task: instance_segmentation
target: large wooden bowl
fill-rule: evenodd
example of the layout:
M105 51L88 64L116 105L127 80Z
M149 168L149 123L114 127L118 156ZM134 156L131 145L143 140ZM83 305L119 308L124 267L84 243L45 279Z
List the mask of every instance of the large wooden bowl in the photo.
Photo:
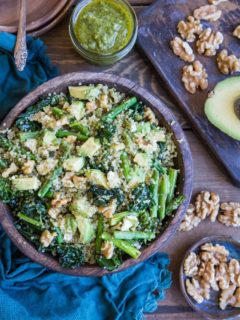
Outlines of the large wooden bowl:
M60 76L42 85L22 99L10 112L1 124L0 129L12 126L17 116L29 106L36 102L40 96L44 96L51 92L66 92L68 85L76 85L80 83L84 84L103 83L116 88L120 91L125 92L129 95L134 95L149 106L153 110L160 121L160 124L166 127L168 131L173 133L173 137L178 151L178 157L176 161L176 165L180 170L180 176L178 188L179 192L185 195L186 199L183 203L169 220L165 229L156 240L142 250L142 255L136 260L128 258L117 271L125 269L145 260L158 251L175 233L183 217L190 200L192 189L192 159L189 147L183 132L180 126L172 114L163 103L147 91L127 79L113 75L104 73L72 73L66 75ZM59 272L77 276L101 276L109 272L95 265L87 265L74 269L64 269L59 264L52 256L40 253L34 248L32 244L25 240L21 234L15 228L12 215L8 207L0 202L0 221L4 229L12 241L23 253L31 259L51 269Z

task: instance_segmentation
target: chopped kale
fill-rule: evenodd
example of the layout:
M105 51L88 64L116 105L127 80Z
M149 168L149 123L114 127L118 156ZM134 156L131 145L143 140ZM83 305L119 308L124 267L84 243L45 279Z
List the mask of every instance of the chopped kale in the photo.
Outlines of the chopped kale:
M59 262L62 267L64 268L68 268L72 269L78 267L84 263L84 256L82 248L80 245L71 245L67 244L69 245L58 245L56 249L59 258Z

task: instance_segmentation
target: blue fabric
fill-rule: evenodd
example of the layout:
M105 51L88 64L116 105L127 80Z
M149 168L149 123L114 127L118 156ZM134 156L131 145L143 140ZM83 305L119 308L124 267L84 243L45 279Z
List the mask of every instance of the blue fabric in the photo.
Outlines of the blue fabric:
M61 320L141 320L144 312L153 312L157 307L157 301L164 298L164 291L171 286L171 273L168 269L169 261L167 254L159 253L147 261L125 271L100 278L92 277L76 277L59 274L49 270L23 256L6 235L0 226L0 320L7 320ZM12 56L15 40L15 36L5 33L0 33L0 119L27 93L34 88L56 75L57 71L51 64L45 53L45 49L41 40L34 40L29 37L27 41L29 56L26 69L22 72L16 71Z
M58 75L58 70L51 64L49 59L45 53L45 47L43 43L40 39L34 39L30 37L27 37L28 58L26 68L21 72L15 68L13 54L16 38L14 35L4 32L0 32L0 119L2 119L8 112L22 97L41 84Z
M101 278L93 277L76 277L60 274L49 270L23 256L0 228L0 320L38 320L42 319L51 320L138 320L143 319L143 312L153 312L157 307L157 301L164 299L164 290L170 287L171 283L171 273L167 268L169 264L168 256L164 253L160 253L154 256L147 261L129 269L112 275L108 275Z

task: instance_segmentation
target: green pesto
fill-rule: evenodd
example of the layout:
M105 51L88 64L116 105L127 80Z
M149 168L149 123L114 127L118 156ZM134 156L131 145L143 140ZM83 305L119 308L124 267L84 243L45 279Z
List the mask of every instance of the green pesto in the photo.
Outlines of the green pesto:
M112 54L124 48L130 40L133 33L134 25L134 21L131 13L128 7L114 0L94 0L81 10L74 28L75 35L81 45L86 49L93 52L101 54Z

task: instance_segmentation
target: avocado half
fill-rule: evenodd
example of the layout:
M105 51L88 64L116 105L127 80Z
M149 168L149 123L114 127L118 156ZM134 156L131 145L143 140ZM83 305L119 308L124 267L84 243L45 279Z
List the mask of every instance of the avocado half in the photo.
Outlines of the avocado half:
M208 98L205 103L205 113L209 121L215 126L223 132L235 139L240 141L240 80L240 76L232 77L218 83Z

